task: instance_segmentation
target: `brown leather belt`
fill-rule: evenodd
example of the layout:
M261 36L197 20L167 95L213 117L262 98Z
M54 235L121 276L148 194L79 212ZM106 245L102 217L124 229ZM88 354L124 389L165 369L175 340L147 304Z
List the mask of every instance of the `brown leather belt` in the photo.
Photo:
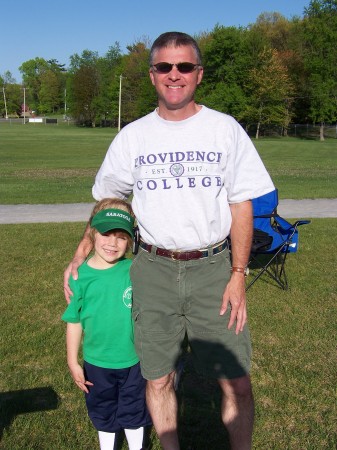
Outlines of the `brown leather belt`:
M156 247L156 255L170 258L173 260L179 260L186 261L203 258L207 257L213 254L217 254L228 248L228 240L226 239L218 244L208 249L202 250L182 251L168 250ZM139 246L150 253L153 246L144 242L141 240Z

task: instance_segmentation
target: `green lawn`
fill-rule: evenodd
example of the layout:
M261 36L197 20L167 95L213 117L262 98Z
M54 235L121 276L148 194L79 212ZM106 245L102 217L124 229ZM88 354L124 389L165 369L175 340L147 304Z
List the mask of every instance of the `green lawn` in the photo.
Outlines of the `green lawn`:
M0 204L20 204L92 202L91 189L95 176L110 143L116 134L116 129L104 128L90 129L64 125L50 125L36 124L16 125L0 124L0 175L1 179L0 190ZM261 139L254 142L278 189L280 198L336 198L337 186L337 139L329 139L324 142L291 138L281 139Z
M0 204L14 204L29 203L33 204L46 203L57 203L92 202L91 189L95 175L103 159L109 145L116 134L116 130L110 128L98 129L79 128L72 126L51 126L26 124L21 126L0 126L0 151L1 165Z
M276 186L279 190L280 198L292 198L296 199L309 198L333 198L337 197L337 139L331 139L321 142L317 140L311 140L291 138L277 139L265 139L255 140L254 142Z
M98 447L96 433L88 420L82 395L73 383L66 367L64 329L60 317L65 307L62 285L63 272L84 229L84 223L0 225L0 233L2 266L1 270L0 323L1 366L0 387L0 448L7 450L92 450ZM335 219L314 219L311 224L299 228L300 244L298 253L289 255L287 265L290 291L282 291L263 277L248 292L248 310L254 349L252 375L256 404L256 421L254 435L254 450L332 450L336 448L336 400L335 396L336 348L336 316L337 284L335 275L337 227ZM95 174L116 131L111 129L88 129L69 126L28 125L22 126L0 126L0 204L92 202L91 188ZM337 140L320 141L292 139L262 139L254 142L283 198L301 198L336 197L337 187L336 166ZM188 361L179 392L180 413L179 420L182 450L228 449L227 438L219 417L219 390L215 384L197 376ZM160 450L160 445L152 431L152 450Z
M0 336L1 347L0 412L2 439L0 447L7 450L92 450L98 447L95 431L88 420L82 395L72 381L66 366L64 332L66 327L59 319L65 308L62 285L63 270L73 254L74 246L83 230L84 223L57 224L1 225L0 230L2 269ZM336 219L313 219L311 225L301 226L299 252L289 255L287 263L290 291L282 291L263 278L248 291L248 308L254 351L253 356L252 375L256 404L256 421L254 435L254 450L332 450L336 448L336 319L337 285L334 269L336 265L336 253L332 249L337 239ZM215 384L198 377L188 365L179 392L180 414L179 419L182 450L229 449L219 415L219 391ZM156 436L152 432L153 450L160 449Z

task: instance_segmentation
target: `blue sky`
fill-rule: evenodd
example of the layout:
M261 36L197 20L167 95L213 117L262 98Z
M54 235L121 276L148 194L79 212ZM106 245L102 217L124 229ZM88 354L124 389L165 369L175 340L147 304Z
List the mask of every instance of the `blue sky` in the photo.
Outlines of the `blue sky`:
M289 19L294 16L302 17L304 9L309 5L310 0L185 0L178 2L171 2L148 0L90 0L4 0L1 5L0 14L1 41L0 46L0 75L9 70L18 83L22 80L18 68L23 62L40 57L47 60L54 59L68 66L70 56L76 53L81 54L84 49L97 51L102 57L116 41L120 43L122 52L126 52L126 46L133 43L140 38L145 38L151 42L162 32L175 30L193 34L212 30L216 24L227 26L245 26L256 21L257 17L263 12L278 12Z

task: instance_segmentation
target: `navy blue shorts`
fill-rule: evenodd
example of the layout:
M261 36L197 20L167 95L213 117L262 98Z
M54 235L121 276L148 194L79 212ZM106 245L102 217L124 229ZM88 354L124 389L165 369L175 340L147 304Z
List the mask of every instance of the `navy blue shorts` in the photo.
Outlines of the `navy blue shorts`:
M121 369L111 369L101 368L88 363L84 361L84 368L85 378L93 383L95 386L88 386L89 394L85 394L86 403L89 416L95 428L100 431L114 433L126 428L129 429L135 429L152 424L150 416L147 409L145 395L146 381L141 375L139 363L129 368Z

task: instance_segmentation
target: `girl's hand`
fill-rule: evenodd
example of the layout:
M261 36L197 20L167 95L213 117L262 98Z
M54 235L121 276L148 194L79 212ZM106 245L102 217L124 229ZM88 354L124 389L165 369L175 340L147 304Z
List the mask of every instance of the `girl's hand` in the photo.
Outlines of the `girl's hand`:
M87 386L94 386L92 385L94 384L87 380L85 380L83 368L82 368L78 363L73 365L69 366L69 368L71 375L73 379L77 385L83 392L88 393L89 393Z

